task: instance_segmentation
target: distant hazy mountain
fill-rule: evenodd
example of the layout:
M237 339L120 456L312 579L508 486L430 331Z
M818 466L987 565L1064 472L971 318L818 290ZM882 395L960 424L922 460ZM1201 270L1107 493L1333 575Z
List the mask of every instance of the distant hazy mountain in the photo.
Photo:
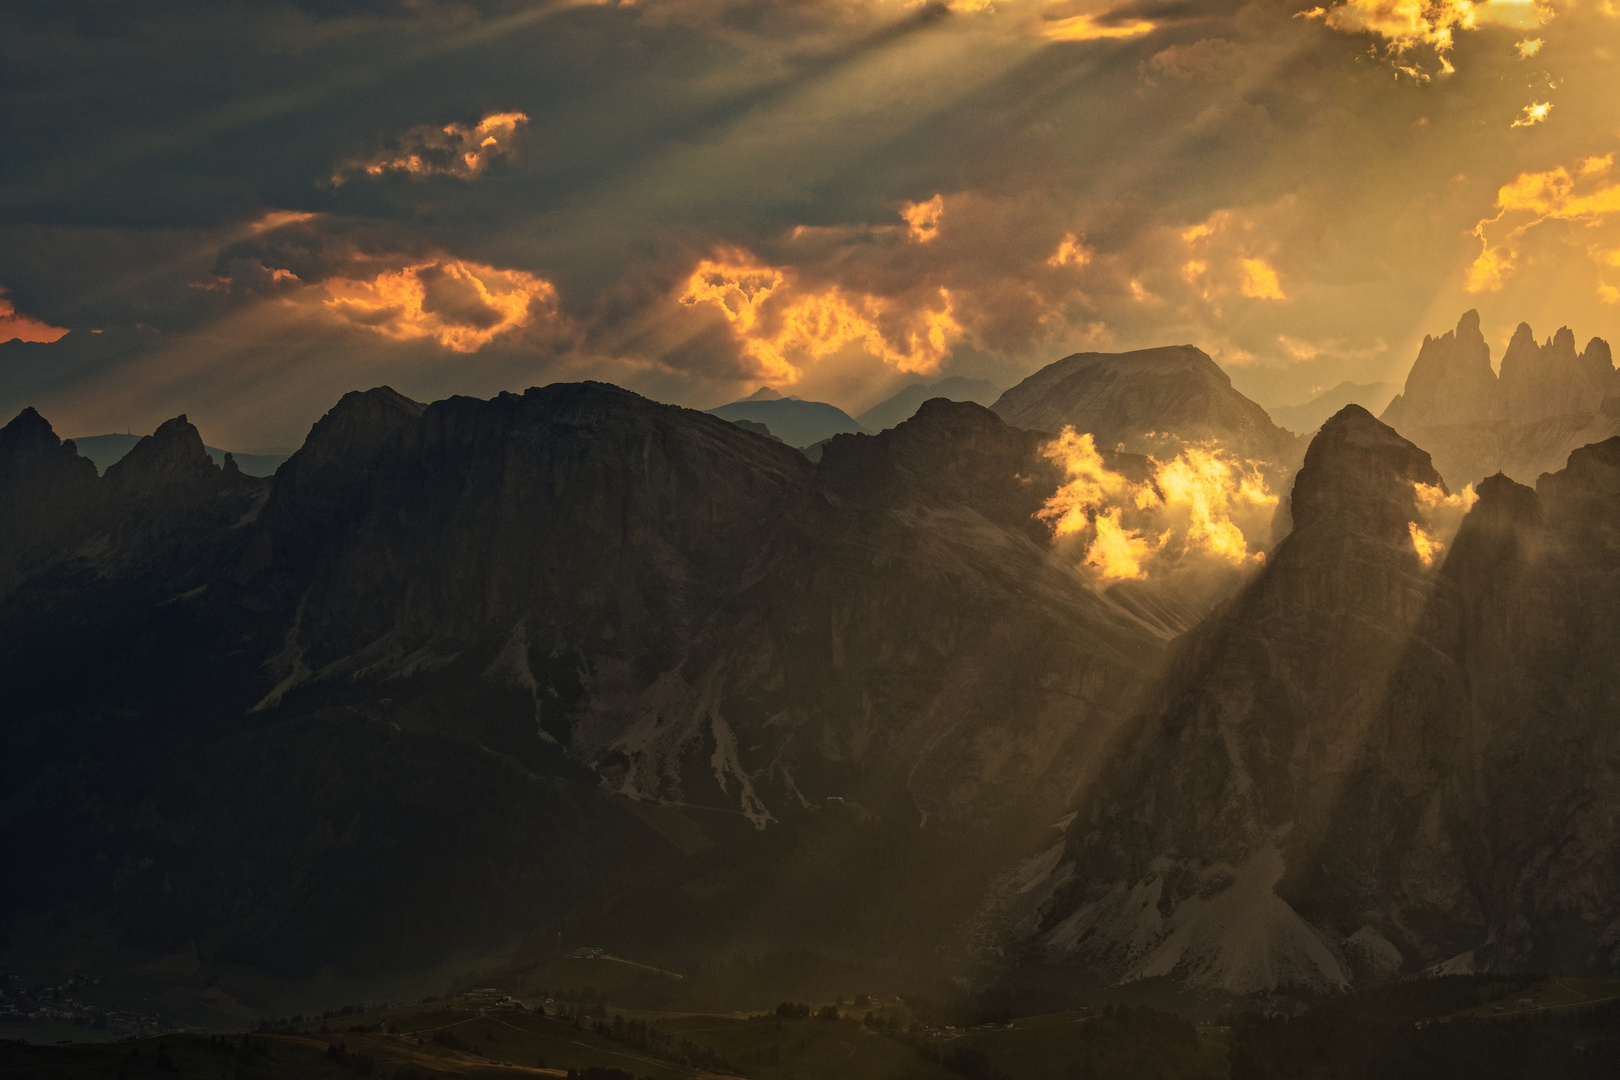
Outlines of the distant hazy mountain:
M105 435L76 437L72 440L79 453L93 462L98 472L105 473L108 467L125 456L143 437L130 434L107 434ZM239 468L246 475L260 477L270 476L291 454L290 450L285 453L254 454L223 450L205 445L205 450L216 465L223 465L224 454L231 452Z
M992 408L1012 425L1055 433L1066 425L1093 434L1099 446L1134 453L1165 454L1183 443L1214 439L1237 456L1270 463L1282 474L1291 470L1303 452L1304 441L1277 426L1263 408L1233 388L1228 376L1208 355L1189 344L1114 354L1078 353L1043 368L1003 394Z
M1312 435L1326 420L1350 404L1359 405L1376 415L1383 411L1399 390L1396 384L1384 382L1358 384L1345 381L1308 402L1299 405L1274 407L1267 410L1275 423L1297 434Z
M828 403L805 401L796 398L760 397L768 388L763 388L754 395L707 411L727 421L748 420L766 425L772 433L792 447L806 447L840 433L869 433L867 429L842 410Z
M938 397L958 401L971 401L988 406L994 403L1002 391L991 382L955 376L929 384L918 383L909 385L884 401L862 413L856 418L861 425L871 431L878 431L893 427L911 417L925 400Z
M1426 337L1402 391L1383 412L1380 419L1431 451L1435 466L1453 487L1478 482L1499 471L1521 482L1532 483L1543 473L1560 469L1574 449L1620 434L1620 374L1615 371L1608 343L1595 337L1577 354L1574 335L1567 327L1539 345L1529 325L1520 323L1502 358L1500 378L1491 366L1490 348L1481 335L1477 311L1464 312L1455 330L1438 337Z
M737 426L747 430L779 442L783 441L780 437L774 434L766 424L751 420L740 418L730 421Z

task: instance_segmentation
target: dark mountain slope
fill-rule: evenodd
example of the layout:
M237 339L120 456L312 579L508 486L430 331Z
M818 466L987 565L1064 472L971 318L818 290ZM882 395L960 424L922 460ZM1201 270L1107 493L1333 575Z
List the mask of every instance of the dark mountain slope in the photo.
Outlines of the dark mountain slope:
M78 456L71 443L62 443L50 426L33 408L26 408L0 431L0 598L4 597L36 564L57 554L60 544L79 534L93 506L98 488L94 465Z
M936 402L885 435L836 438L819 468L794 450L711 416L653 403L608 385L580 384L421 406L385 389L345 396L269 484L212 469L191 426L176 420L99 481L106 526L90 520L0 607L0 677L11 690L4 715L5 864L27 868L30 885L6 896L5 921L48 913L58 928L96 919L133 950L198 945L209 964L245 963L300 976L328 962L343 972L410 971L532 934L665 951L805 947L931 966L984 885L1048 826L1160 659L1161 641L1053 557L1032 514L1057 483L1032 436L978 406ZM774 914L815 894L844 898L812 921L785 921ZM938 919L914 918L917 896L933 896Z

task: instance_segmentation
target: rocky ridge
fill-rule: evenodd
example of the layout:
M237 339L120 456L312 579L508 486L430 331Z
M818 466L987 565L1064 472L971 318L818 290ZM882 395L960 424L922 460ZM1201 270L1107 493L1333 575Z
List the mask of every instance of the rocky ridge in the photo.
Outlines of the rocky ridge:
M1501 471L1524 483L1561 467L1573 449L1620 433L1620 374L1614 367L1608 343L1595 337L1577 354L1573 333L1566 327L1539 345L1529 325L1520 323L1502 358L1500 376L1491 368L1490 349L1480 332L1478 312L1465 312L1454 331L1425 339L1403 390L1383 412L1381 419L1431 451L1437 468L1455 488Z
M1103 981L1164 980L1196 990L1240 995L1324 991L1428 969L1545 968L1606 973L1620 960L1620 863L1613 858L1612 715L1620 678L1614 657L1620 438L1580 449L1533 490L1499 475L1484 482L1442 565L1430 570L1414 548L1409 523L1424 519L1415 485L1440 482L1425 453L1359 409L1346 409L1323 427L1294 486L1295 527L1259 578L1180 644L1157 700L1129 727L1024 911L1040 956Z

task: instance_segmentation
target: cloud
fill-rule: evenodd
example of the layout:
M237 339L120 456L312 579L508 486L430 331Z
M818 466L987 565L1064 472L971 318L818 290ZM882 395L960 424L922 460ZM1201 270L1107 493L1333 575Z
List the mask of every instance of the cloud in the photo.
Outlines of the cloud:
M758 363L758 374L764 378L793 382L798 380L804 366L851 347L860 349L897 371L914 374L933 374L962 330L954 319L950 292L938 289L938 308L901 308L890 300L870 294L852 294L835 286L820 291L801 289L791 269L762 265L747 252L730 249L698 263L678 301L684 305L712 304L731 324L746 354Z
M1425 46L1433 50L1442 75L1455 71L1447 55L1454 49L1457 34L1487 26L1500 26L1522 31L1540 28L1555 16L1554 8L1534 0L1346 0L1297 13L1297 17L1321 19L1331 29L1344 34L1366 34L1385 44L1385 56L1399 71L1421 81L1428 81L1432 73L1421 67L1401 59L1413 50ZM1535 49L1520 54L1529 56Z
M1515 128L1532 126L1545 120L1552 109L1551 103L1531 103L1523 107L1520 118L1514 120L1510 126Z
M370 278L329 277L322 285L330 295L326 307L342 319L395 340L430 339L457 353L478 351L499 336L528 326L537 319L552 321L556 319L557 295L554 285L529 273L450 259L382 271Z
M1600 231L1620 214L1620 184L1611 180L1615 155L1581 158L1572 169L1561 166L1539 172L1525 172L1499 189L1495 204L1498 213L1477 223L1472 234L1480 240L1480 251L1467 270L1466 287L1470 293L1498 291L1515 272L1527 242L1541 226L1557 223L1580 228L1585 247L1597 262L1615 265L1610 256L1619 248Z
M1236 461L1230 453L1215 445L1188 445L1171 461L1152 460L1152 477L1137 483L1106 466L1092 435L1067 427L1042 449L1045 456L1063 469L1066 481L1037 514L1059 540L1067 538L1082 552L1078 565L1103 584L1147 578L1151 573L1204 559L1237 567L1263 559L1261 538L1268 538L1278 498L1269 489L1257 463Z
M1148 20L1137 18L1111 18L1105 15L1080 14L1072 16L1045 20L1040 25L1040 32L1043 37L1055 41L1084 41L1128 38L1146 34L1156 29L1156 24Z
M15 341L38 343L55 343L69 332L67 328L53 326L43 321L17 312L12 302L3 298L8 290L0 285L0 343Z
M399 174L418 180L441 175L470 180L479 176L495 159L514 155L517 129L529 122L527 115L516 111L490 113L475 124L422 125L411 128L385 148L370 156L347 161L332 174L331 183L336 186L361 176L380 179Z
M1181 268L1182 277L1207 302L1235 294L1246 298L1274 301L1286 300L1278 275L1267 254L1253 251L1257 243L1252 220L1225 209L1216 212L1203 222L1182 230L1180 236L1189 256Z
M918 203L908 203L901 209L901 216L906 221L910 238L920 243L925 243L936 238L939 232L940 222L944 212L943 198L937 194L926 202Z
M1459 530L1462 520L1479 499L1471 482L1458 495L1449 495L1439 486L1414 483L1414 491L1419 520L1409 521L1409 533L1416 554L1425 567L1432 567Z

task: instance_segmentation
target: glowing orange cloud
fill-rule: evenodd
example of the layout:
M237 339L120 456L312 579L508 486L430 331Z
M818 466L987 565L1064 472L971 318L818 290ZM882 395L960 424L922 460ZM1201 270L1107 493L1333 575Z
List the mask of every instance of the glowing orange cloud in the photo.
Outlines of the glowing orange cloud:
M1462 519L1479 499L1471 483L1457 495L1448 495L1438 486L1414 483L1414 496L1421 521L1409 521L1408 529L1414 550L1425 567L1432 567L1460 527Z
M483 172L495 158L514 154L517 129L528 122L528 117L520 111L488 114L475 125L449 124L439 128L428 125L410 128L400 141L400 146L369 158L347 162L333 174L331 181L335 186L361 174L379 178L397 174L420 178L443 174L471 180Z
M442 260L381 272L368 279L333 277L322 283L330 296L325 302L327 308L347 321L396 340L430 338L457 352L474 352L500 335L528 325L539 313L554 314L558 297L553 284L527 273L458 260Z
M0 286L0 343L16 340L34 343L55 343L69 332L67 328L55 327L38 319L18 313L12 303L4 298L5 289Z
M1228 210L1218 210L1202 223L1183 229L1179 235L1190 256L1181 266L1181 276L1204 301L1214 301L1233 293L1252 299L1279 301L1287 299L1276 270L1266 256L1252 252L1252 241L1247 235L1253 224Z
M1099 16L1092 14L1082 14L1063 18L1047 20L1041 23L1041 35L1049 40L1062 41L1083 41L1132 37L1151 32L1157 27L1153 22L1134 18L1124 22L1104 24L1098 21Z
M939 288L940 309L906 310L889 299L870 294L851 294L835 286L816 292L799 290L790 270L762 265L746 252L731 249L699 262L678 299L684 305L710 304L720 311L740 339L744 353L759 364L758 374L790 383L799 379L802 365L856 346L900 372L934 373L962 330L955 320L949 290Z
M1173 563L1192 555L1236 566L1262 557L1257 549L1252 553L1245 531L1259 535L1267 528L1278 501L1253 463L1240 463L1220 447L1188 445L1170 462L1153 461L1153 478L1138 484L1106 466L1090 432L1079 434L1067 427L1042 449L1045 456L1062 467L1067 480L1036 515L1051 527L1055 537L1080 536L1086 545L1081 563L1103 583L1146 578L1155 562Z
M1615 249L1605 248L1595 230L1620 214L1620 183L1611 182L1614 155L1581 159L1572 171L1562 166L1541 172L1524 173L1499 189L1496 201L1497 214L1478 222L1473 231L1482 248L1466 273L1466 285L1469 292L1498 291L1512 274L1525 238L1535 227L1551 222L1578 223L1589 238L1588 251L1600 264L1617 265ZM1598 291L1605 300L1620 298L1611 287L1599 282Z
M1058 267L1070 265L1083 266L1091 262L1091 252L1079 241L1073 233L1067 233L1056 251L1047 261L1047 266Z
M1420 81L1428 81L1430 73L1414 65L1400 63L1396 58L1419 46L1432 46L1439 59L1439 74L1449 74L1455 70L1446 55L1454 46L1456 33L1494 25L1529 31L1543 25L1555 15L1552 8L1535 0L1345 0L1339 3L1317 7L1297 13L1297 17L1322 19L1329 28L1345 34L1367 34L1386 42L1387 56L1398 70Z
M901 209L901 216L906 221L910 238L921 243L926 243L938 236L944 211L944 203L941 195L937 194L923 203L908 203Z
M1532 126L1545 120L1553 107L1551 103L1544 102L1542 103L1533 103L1522 108L1520 118L1513 121L1510 126L1514 128Z

